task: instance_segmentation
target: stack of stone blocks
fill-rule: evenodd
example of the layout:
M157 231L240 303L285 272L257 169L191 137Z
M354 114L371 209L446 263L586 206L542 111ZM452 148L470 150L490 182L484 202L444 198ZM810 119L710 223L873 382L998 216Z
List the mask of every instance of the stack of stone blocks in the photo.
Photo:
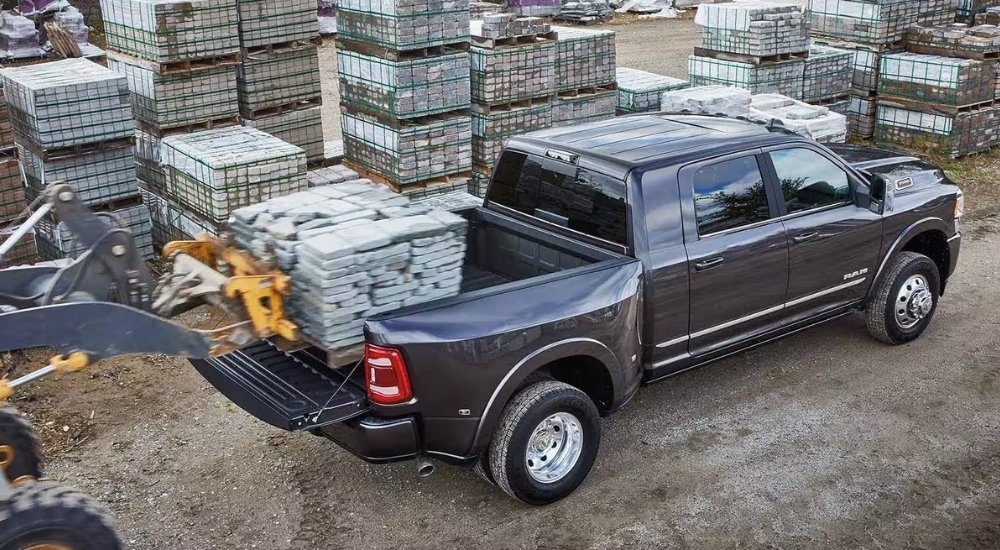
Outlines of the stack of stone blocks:
M0 242L5 242L8 235L18 228L12 224L22 219L28 204L25 195L25 189L16 155L16 150L8 149L0 153L0 229L5 230L9 229L6 234L0 232ZM35 241L34 232L21 239L14 248L0 260L0 269L19 265L30 264L38 261L37 248Z
M968 24L996 24L990 22L987 14L1000 6L1000 0L953 0L956 4L957 13L955 21Z
M436 0L429 3L412 0L346 0L338 4L338 59L340 65L341 117L345 162L372 175L402 193L424 192L431 188L467 187L472 162L469 67L468 50L470 38L469 0Z
M637 113L656 112L661 111L661 97L664 92L686 88L691 85L687 81L631 68L619 67L616 72L616 77L618 85L618 97L617 114L621 115Z
M854 69L854 53L850 50L819 45L811 45L809 52L809 56L804 62L804 71L802 100L811 103L820 103L837 112L847 114L850 104L851 81Z
M754 93L777 93L798 99L802 97L805 63L809 48L809 24L800 7L792 5L778 5L761 2L744 2L735 4L703 4L699 6L695 21L702 29L701 45L689 59L689 79L692 85L727 85L747 89Z
M474 171L469 191L481 197L486 191L487 184L505 142L511 136L549 127L553 124L553 102L556 90L556 37L549 24L533 17L518 17L513 14L488 15L481 21L474 21L471 26L473 45L470 51L473 110L472 153Z
M596 121L614 117L617 108L616 55L616 33L608 30L595 30L573 27L552 27L558 34L556 53L556 89L558 96L553 104L553 122L555 126Z
M260 129L304 149L309 162L321 162L323 158L323 138L318 48L316 44L319 34L316 6L312 0L236 0L239 16L239 41L243 59L237 70L237 84L240 114L245 125Z
M21 169L25 178L25 195L28 200L34 200L54 181L67 181L74 185L80 200L96 210L103 211L132 222L136 240L142 242L150 233L148 213L143 217L134 161L134 124L127 83L124 76L86 59L78 58L0 70ZM53 216L36 226L39 251L45 259L53 260L67 257L75 253L63 227Z
M238 245L259 258L272 258L293 280L293 295L286 305L289 318L300 326L307 337L325 349L335 351L353 347L364 342L363 326L367 318L408 306L456 295L460 292L466 245L466 220L456 214L416 203L366 179L357 179L330 185L320 185L305 191L236 210L230 226Z
M920 26L933 26L950 24L955 22L957 15L957 10L958 6L956 0L919 0L917 23Z

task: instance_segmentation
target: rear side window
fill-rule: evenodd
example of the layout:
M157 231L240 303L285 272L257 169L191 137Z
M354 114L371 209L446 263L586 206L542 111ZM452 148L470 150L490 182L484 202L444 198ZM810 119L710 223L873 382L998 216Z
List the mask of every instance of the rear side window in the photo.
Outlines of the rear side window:
M695 172L693 182L699 236L703 236L749 225L769 219L770 216L765 185L755 156L748 156L729 160L702 167Z
M508 150L501 157L489 189L488 200L530 216L610 242L627 246L627 208L624 183L613 178L557 160Z

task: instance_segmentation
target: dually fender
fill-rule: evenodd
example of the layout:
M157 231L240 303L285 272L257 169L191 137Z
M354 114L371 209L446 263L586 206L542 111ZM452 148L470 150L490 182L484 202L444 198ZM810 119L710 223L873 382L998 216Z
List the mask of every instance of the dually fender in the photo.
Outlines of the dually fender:
M619 396L623 390L625 369L628 363L620 361L609 347L595 339L587 338L572 338L552 343L530 354L515 365L504 377L487 404L475 435L472 452L477 455L482 452L489 443L497 423L507 403L521 385L530 375L546 365L563 358L575 356L588 356L597 360L606 368L612 383L615 396Z
M947 223L942 219L938 217L926 217L912 224L902 231L887 250L880 262L878 270L873 280L866 297L866 303L876 292L885 276L889 261L897 255L906 245L912 238L926 231L935 230L941 231L947 235L949 229Z

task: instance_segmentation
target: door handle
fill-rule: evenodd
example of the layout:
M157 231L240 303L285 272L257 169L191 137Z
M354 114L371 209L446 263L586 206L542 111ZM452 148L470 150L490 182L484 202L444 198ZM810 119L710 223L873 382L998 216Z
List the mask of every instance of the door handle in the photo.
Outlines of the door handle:
M793 241L798 244L804 243L816 239L819 235L819 231L813 231L815 232L806 233L793 237Z
M696 271L703 271L711 269L720 266L724 263L724 257L717 257L710 259L704 260L695 264Z

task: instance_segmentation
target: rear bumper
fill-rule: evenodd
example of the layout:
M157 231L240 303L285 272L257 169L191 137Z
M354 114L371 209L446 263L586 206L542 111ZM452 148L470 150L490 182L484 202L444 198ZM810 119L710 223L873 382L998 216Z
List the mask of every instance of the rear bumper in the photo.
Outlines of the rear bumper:
M412 417L385 419L369 415L344 422L327 425L318 430L321 434L362 459L374 463L383 463L414 459L418 453L418 433L416 420Z

